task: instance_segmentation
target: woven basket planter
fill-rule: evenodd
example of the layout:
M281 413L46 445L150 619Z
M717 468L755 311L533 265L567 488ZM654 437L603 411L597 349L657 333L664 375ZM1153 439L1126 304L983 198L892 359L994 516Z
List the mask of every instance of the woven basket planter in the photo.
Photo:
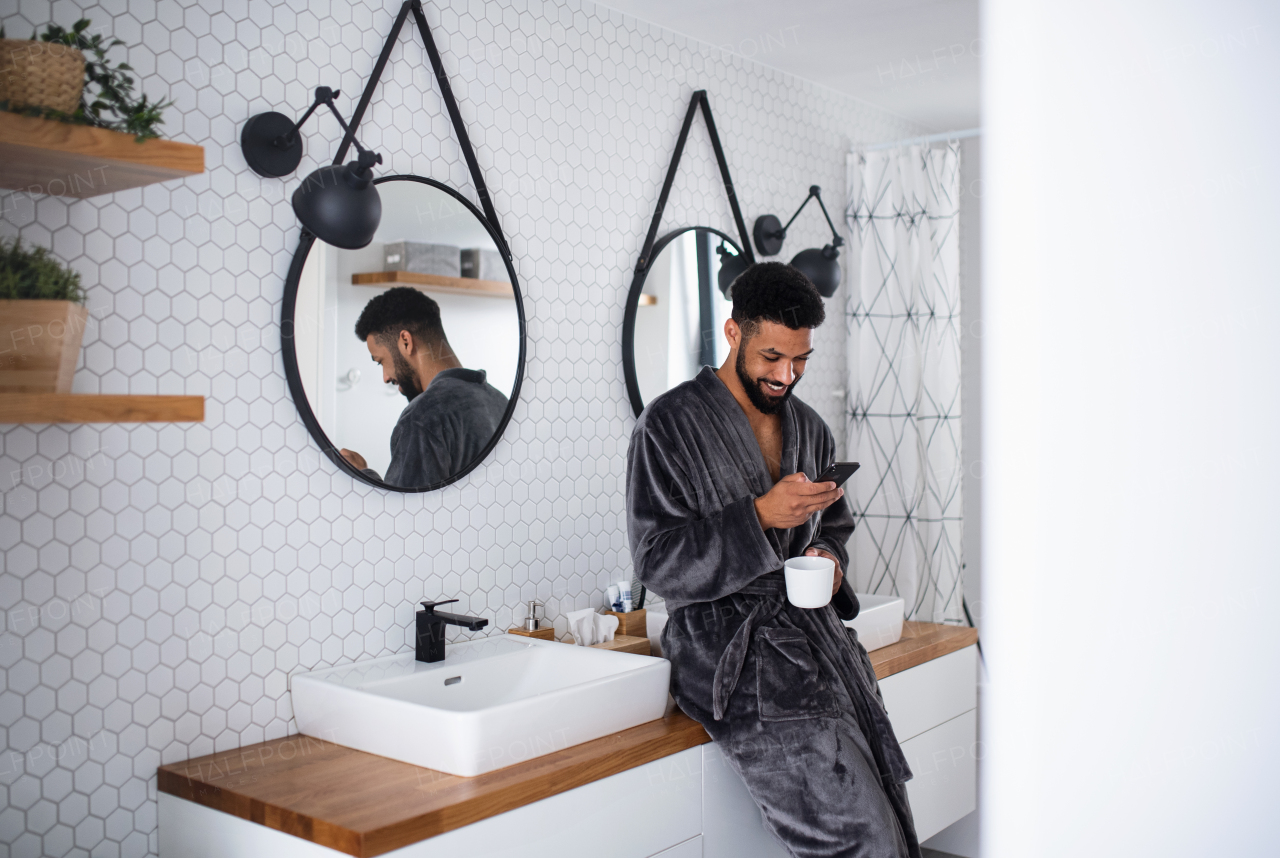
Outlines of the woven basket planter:
M10 109L17 110L30 107L73 113L79 105L84 84L85 62L83 54L78 50L64 45L26 40L0 39L0 101L8 101Z
M72 301L20 299L16 300L0 300L0 392L53 393L69 393L80 351L87 318L87 308Z

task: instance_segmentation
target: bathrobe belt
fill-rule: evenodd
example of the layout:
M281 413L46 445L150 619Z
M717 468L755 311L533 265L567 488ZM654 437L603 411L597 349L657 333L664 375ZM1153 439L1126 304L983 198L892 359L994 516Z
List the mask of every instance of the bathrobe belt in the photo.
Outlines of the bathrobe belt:
M759 577L739 590L737 594L761 596L731 640L718 661L713 681L713 718L718 721L722 719L739 679L755 630L780 614L786 604L785 574L778 570ZM861 693L852 695L858 719L869 740L884 783L904 783L912 778L910 769L879 698L873 681L866 678L861 670L853 670L854 679Z
M780 571L761 576L739 589L738 594L766 596L758 600L725 649L717 665L713 681L713 718L719 722L728 706L729 700L736 687L749 650L752 637L756 628L773 619L782 610L786 603L784 574Z

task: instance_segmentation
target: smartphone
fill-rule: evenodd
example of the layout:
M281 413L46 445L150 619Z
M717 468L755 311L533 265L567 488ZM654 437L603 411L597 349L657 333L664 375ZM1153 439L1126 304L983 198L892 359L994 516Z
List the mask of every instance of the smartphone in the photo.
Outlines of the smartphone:
M853 462L834 462L814 480L815 483L834 482L838 488L855 472L859 469L861 463Z

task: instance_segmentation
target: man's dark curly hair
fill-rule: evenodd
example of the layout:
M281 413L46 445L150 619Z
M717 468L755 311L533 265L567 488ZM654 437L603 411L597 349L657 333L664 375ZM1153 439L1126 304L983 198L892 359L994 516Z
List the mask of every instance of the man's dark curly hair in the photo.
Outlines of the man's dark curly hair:
M822 299L815 286L802 272L791 266L780 262L771 261L753 264L735 279L731 285L732 317L742 330L744 340L749 340L759 332L760 323L766 321L781 324L793 330L818 327L825 319L825 310Z
M355 325L355 336L363 342L372 334L385 345L389 345L398 337L400 330L407 330L416 338L429 345L435 345L447 341L443 328L438 303L419 290L409 287L394 287L369 301L361 313Z

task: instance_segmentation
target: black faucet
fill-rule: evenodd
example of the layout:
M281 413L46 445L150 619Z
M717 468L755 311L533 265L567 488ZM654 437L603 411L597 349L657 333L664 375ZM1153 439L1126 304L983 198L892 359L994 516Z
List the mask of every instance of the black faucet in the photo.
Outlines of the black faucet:
M432 663L445 660L445 625L456 625L464 627L471 631L477 631L487 626L489 620L441 612L437 613L434 609L438 606L458 602L457 598L440 602L422 601L423 610L416 612L416 661Z

